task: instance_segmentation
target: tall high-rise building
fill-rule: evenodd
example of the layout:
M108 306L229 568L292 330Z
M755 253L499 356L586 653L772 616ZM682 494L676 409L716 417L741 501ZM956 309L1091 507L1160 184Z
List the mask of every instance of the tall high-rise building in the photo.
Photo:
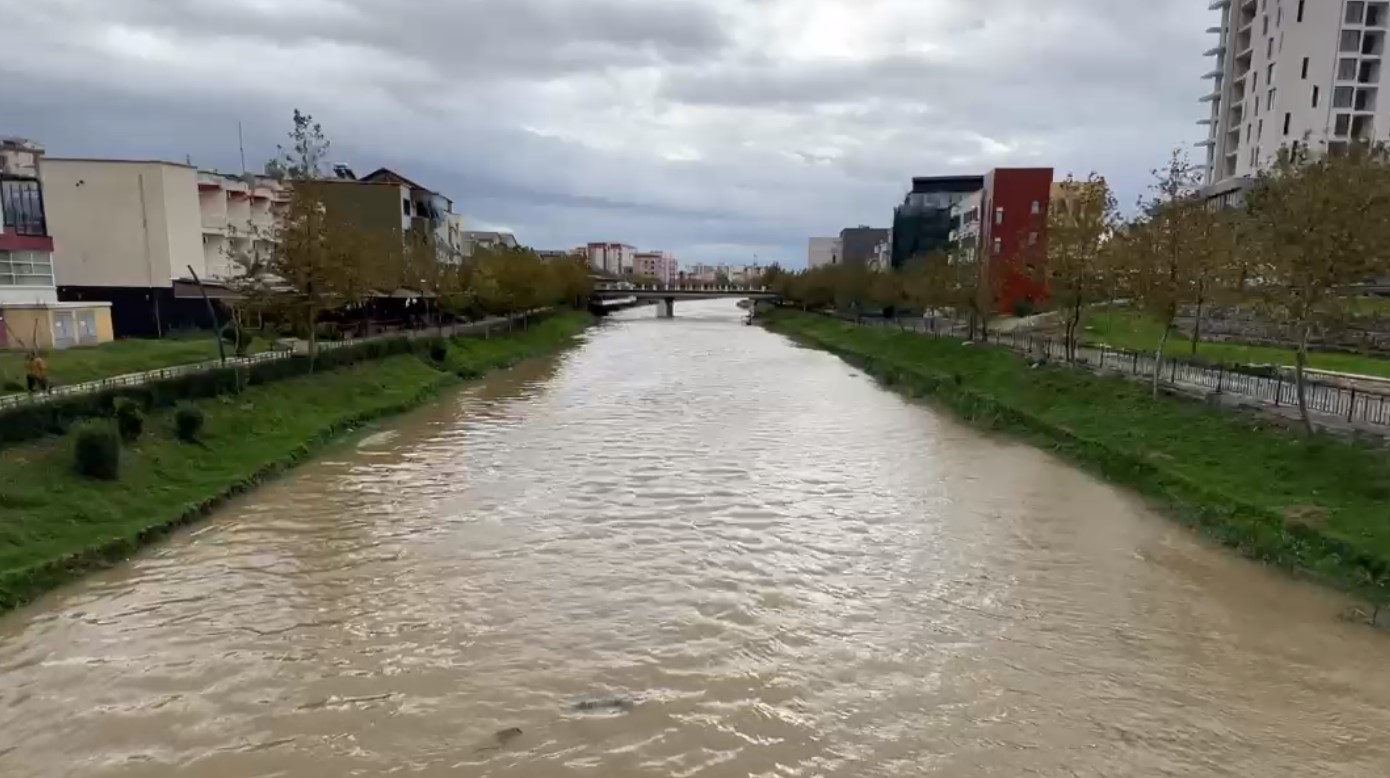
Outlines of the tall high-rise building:
M1209 137L1198 144L1206 149L1207 185L1216 187L1254 174L1275 160L1281 147L1304 143L1332 149L1356 140L1385 140L1390 129L1390 101L1382 104L1377 95L1382 76L1390 9L1388 0L1212 0L1211 9L1220 11L1220 24L1209 29L1219 40L1205 55L1216 59L1206 78L1214 81L1211 90L1200 99L1211 106L1209 116L1199 122L1210 126Z

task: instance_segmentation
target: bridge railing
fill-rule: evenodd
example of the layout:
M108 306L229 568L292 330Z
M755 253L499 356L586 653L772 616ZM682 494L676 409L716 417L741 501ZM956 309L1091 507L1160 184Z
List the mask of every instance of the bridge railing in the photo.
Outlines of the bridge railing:
M734 294L744 293L755 294L770 294L771 290L765 286L755 287L743 287L731 285L701 284L686 284L674 286L665 286L622 284L595 284L593 288L595 292L639 292L662 293L696 292Z

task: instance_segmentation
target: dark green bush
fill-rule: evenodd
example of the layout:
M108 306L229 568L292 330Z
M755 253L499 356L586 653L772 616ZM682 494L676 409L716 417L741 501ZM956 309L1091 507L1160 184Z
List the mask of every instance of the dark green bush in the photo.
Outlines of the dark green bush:
M176 432L179 439L188 442L196 442L201 434L205 420L205 415L201 408L190 404L182 404L176 410L174 416Z
M139 439L144 430L144 413L140 404L129 398L118 398L114 405L118 432L122 440L126 443L131 443Z
M116 480L119 475L120 453L120 441L116 432L109 423L97 419L86 423L76 431L74 439L74 459L77 472L84 477L100 480Z
M448 355L448 349L444 342L436 339L429 344L429 354L431 361L437 364L444 363Z

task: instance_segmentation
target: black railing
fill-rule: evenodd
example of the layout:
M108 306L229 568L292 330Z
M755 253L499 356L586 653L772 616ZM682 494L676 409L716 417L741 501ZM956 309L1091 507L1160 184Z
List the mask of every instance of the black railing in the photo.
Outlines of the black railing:
M1177 388L1192 387L1218 393L1250 398L1277 408L1298 406L1297 381L1278 366L1260 369L1245 365L1198 362L1174 357L1165 357L1161 364L1160 383ZM1390 427L1390 395L1351 386L1340 386L1316 380L1304 380L1304 396L1310 412L1354 423ZM1153 352L1139 352L1100 345L1076 345L1076 366L1101 372L1120 373L1138 379L1152 379L1158 363ZM990 332L984 342L1022 354L1057 362L1066 359L1065 343L1058 339L1018 332L1008 333ZM921 320L861 319L861 323L898 329L936 337L965 337L965 325L943 319Z

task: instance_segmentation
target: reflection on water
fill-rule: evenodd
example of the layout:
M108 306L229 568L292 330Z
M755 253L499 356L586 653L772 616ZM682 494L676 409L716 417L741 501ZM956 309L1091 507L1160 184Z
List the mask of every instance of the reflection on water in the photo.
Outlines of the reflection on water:
M1335 619L1341 600L1210 549L1129 497L1033 449L984 436L883 390L835 359L742 324L733 303L679 304L674 322L639 309L604 325L580 348L556 362L527 364L364 436L233 505L199 528L0 621L0 776L373 776L396 772L434 776L974 776L1253 775L1384 776L1390 761L1390 690L1385 637Z

